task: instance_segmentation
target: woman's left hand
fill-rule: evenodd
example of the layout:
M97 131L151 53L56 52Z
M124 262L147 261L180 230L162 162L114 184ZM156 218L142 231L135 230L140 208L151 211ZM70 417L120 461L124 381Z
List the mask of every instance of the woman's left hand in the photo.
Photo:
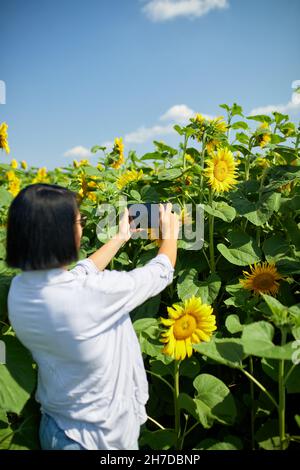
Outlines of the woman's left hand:
M127 241L130 239L131 235L130 225L129 220L129 212L127 207L125 207L123 215L120 217L119 226L119 230L117 236L126 242Z

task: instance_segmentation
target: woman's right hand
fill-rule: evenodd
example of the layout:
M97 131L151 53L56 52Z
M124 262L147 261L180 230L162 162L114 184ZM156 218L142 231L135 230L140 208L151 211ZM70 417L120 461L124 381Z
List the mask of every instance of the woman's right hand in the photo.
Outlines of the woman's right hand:
M172 212L172 203L168 203L165 207L161 202L159 205L160 226L161 236L162 240L171 240L169 239L177 240L179 235L179 218L178 214Z

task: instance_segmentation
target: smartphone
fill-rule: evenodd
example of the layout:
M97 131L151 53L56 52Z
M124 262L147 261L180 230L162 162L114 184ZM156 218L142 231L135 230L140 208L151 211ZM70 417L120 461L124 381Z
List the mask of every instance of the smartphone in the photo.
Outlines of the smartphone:
M159 203L135 203L128 205L129 216L129 220L131 228L135 229L136 228L141 228L145 229L152 228L159 228L160 224L159 215ZM161 203L165 206L168 203Z

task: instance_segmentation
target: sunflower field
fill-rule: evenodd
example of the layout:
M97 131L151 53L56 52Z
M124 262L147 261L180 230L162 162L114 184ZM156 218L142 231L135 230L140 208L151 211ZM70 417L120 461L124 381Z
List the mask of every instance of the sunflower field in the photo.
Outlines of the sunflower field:
M139 444L141 449L260 450L300 449L300 189L299 128L285 115L278 113L245 117L239 104L221 106L224 116L210 119L196 113L186 126L173 126L180 137L179 148L174 148L162 142L153 141L153 151L141 156L130 150L125 159L122 138L116 138L112 150L96 145L91 150L98 160L95 166L83 160L49 171L45 168L28 167L26 161L6 160L9 151L7 123L0 124L0 144L2 160L0 164L0 347L7 357L0 366L0 449L38 449L39 408L34 399L37 371L29 352L22 346L14 334L7 318L7 295L11 279L18 271L7 268L5 261L5 246L7 211L12 200L25 185L40 182L62 185L78 193L81 213L86 219L79 258L87 257L105 242L109 234L97 230L100 204L117 205L119 200L126 197L127 203L172 202L180 208L181 227L195 225L194 214L185 208L200 206L203 212L203 246L195 251L184 237L178 240L178 254L173 283L130 313L140 344L148 376L150 396L147 406L148 421L142 426ZM160 242L158 234L149 231L148 238L130 239L111 262L108 269L129 270L143 265L156 255Z

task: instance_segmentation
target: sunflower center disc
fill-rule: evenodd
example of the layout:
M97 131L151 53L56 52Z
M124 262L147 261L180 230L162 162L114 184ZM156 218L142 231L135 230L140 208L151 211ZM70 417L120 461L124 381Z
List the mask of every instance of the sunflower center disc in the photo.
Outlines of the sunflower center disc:
M261 273L263 274L258 274L253 280L253 287L256 289L264 290L265 289L269 289L274 286L274 278L271 274L267 273Z
M177 320L176 320L173 331L176 339L185 339L191 336L194 331L195 331L196 327L196 321L194 317L194 316L186 314Z
M226 163L222 161L221 161L217 163L214 169L214 175L216 179L220 181L224 181L224 179L226 179L228 172L228 168Z

